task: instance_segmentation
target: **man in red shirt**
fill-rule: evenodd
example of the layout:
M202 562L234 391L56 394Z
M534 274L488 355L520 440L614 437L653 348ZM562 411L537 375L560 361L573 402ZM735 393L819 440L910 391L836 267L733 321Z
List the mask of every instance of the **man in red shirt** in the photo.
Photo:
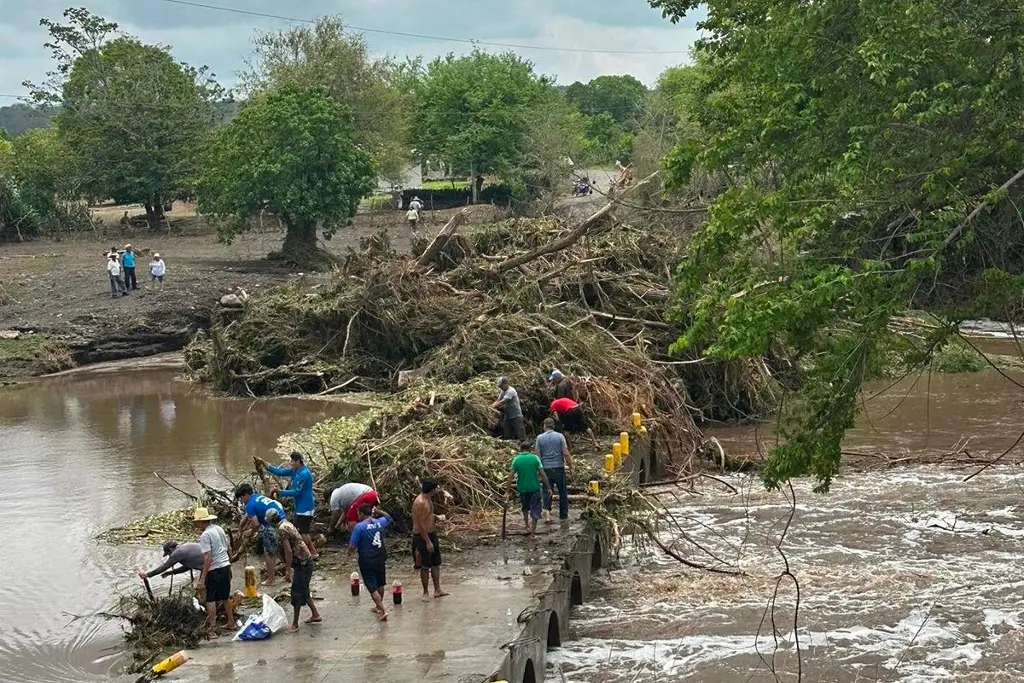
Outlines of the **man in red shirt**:
M563 430L573 433L581 433L586 432L590 437L595 449L601 449L593 430L588 424L582 408L577 402L569 398L558 398L550 403L550 415L558 419L561 424Z

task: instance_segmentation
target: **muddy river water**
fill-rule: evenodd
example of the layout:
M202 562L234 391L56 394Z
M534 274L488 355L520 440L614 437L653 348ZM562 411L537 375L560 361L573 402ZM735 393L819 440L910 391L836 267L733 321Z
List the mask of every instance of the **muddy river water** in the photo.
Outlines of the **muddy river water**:
M95 534L140 516L183 505L185 500L153 475L156 471L183 488L193 486L188 464L212 483L248 470L253 455L268 455L280 435L349 409L337 403L293 400L254 402L211 398L176 379L173 370L117 369L110 372L65 376L0 392L0 478L6 528L0 565L0 681L112 681L118 668L119 626L115 623L69 616L108 610L117 591L137 586L136 570L157 563L160 553L153 547L114 547L93 541ZM932 466L844 474L827 496L813 494L805 483L796 485L796 515L781 545L800 584L799 647L804 681L1019 681L1024 676L1021 555L1024 532L1017 467L1003 465L963 484L967 470ZM775 547L791 506L781 494L763 492L755 478L731 477L738 493L712 487L697 497L671 491L658 499L680 519L691 536L747 572L740 578L684 570L672 560L624 547L621 567L599 577L597 594L575 614L571 641L553 654L548 679L571 683L681 681L716 683L775 680L770 663L783 681L796 680L797 662L793 626L793 583L782 581L776 602L776 640L764 612L783 564ZM1023 391L994 372L907 380L868 401L869 413L849 439L850 446L891 455L924 449L945 452L969 437L968 448L977 455L1000 453L1020 435ZM768 432L747 427L714 431L730 453L750 452Z
M322 401L282 400L255 402L212 398L176 379L176 370L114 370L67 376L0 391L0 479L5 530L0 563L0 681L36 682L107 680L119 669L119 624L101 619L72 619L109 609L118 590L138 587L137 569L156 566L161 554L156 547L115 547L94 541L95 534L138 517L187 505L187 500L156 478L154 471L187 490L195 490L189 464L205 482L227 484L221 475L234 476L251 469L253 455L268 456L281 434L351 410L343 404Z

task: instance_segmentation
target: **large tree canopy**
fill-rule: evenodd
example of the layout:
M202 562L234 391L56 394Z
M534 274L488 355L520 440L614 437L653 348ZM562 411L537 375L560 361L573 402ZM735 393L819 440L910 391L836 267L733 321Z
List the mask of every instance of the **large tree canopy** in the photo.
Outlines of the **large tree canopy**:
M395 85L397 66L390 59L371 59L362 37L346 34L342 19L335 17L320 17L313 25L297 26L270 33L257 33L255 40L255 57L252 68L242 76L245 88L251 96L276 87L321 87L332 97L351 111L355 138L377 161L381 174L393 182L400 183L411 157L409 138L411 104Z
M433 60L415 82L417 98L417 113L415 129L415 145L425 157L442 159L460 171L474 175L488 173L507 174L520 164L525 150L531 112L552 91L548 81L534 74L532 64L513 53L494 54L476 50L460 58L451 55ZM475 195L477 184L472 183Z
M162 218L161 202L193 184L198 152L214 124L214 113L211 101L218 90L204 72L176 62L165 47L144 44L133 38L124 36L111 39L118 27L79 8L64 12L70 23L63 25L43 20L51 35L51 44L57 66L46 85L33 88L37 100L62 105L55 124L70 154L82 191L93 198L143 203L153 226Z
M647 93L647 89L641 82L631 75L603 75L595 78L586 84L575 82L566 88L566 96L585 116L609 115L623 130L633 131L644 108Z
M841 438L854 419L860 386L878 355L895 349L922 361L965 316L986 312L1008 316L1018 314L1024 237L1019 213L1024 144L1019 112L1024 111L1024 4L1018 1L838 0L799 3L780 0L709 0L700 49L708 58L698 118L704 139L698 146L689 140L668 158L668 170L679 185L687 181L694 166L727 171L734 184L713 205L707 227L697 236L680 271L681 319L686 327L677 347L696 347L721 358L758 356L780 346L795 360L797 392L785 400L779 420L783 443L772 451L763 475L770 486L809 472L826 488L839 467ZM891 321L908 307L927 305L940 319L939 330L923 344L896 337ZM674 20L699 6L692 0L650 0Z
M205 156L199 186L199 208L203 213L233 216L236 220L224 223L221 234L228 239L250 227L252 216L264 210L280 217L287 229L283 251L285 258L299 265L316 265L324 256L317 246L318 225L328 238L344 222L354 216L360 199L372 191L376 174L372 158L355 143L351 115L322 89L283 87L252 98L233 120L216 131Z

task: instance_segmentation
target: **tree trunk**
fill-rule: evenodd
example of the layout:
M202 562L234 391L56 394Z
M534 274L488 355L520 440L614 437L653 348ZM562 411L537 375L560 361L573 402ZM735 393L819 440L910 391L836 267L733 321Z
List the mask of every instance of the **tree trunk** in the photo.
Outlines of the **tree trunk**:
M154 194L144 205L146 211L148 227L154 231L158 230L165 218L161 198L159 194Z
M476 181L476 177L477 175L475 162L471 163L470 178L472 204L477 204L479 199L478 192L478 185Z
M286 261L298 267L314 269L321 269L329 267L333 262L332 254L319 248L317 240L317 226L315 222L285 220L286 234L281 254Z

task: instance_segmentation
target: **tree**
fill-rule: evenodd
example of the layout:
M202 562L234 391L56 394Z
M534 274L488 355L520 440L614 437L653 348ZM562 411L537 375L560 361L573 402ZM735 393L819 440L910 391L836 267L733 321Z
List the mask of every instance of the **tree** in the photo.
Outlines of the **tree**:
M720 359L760 356L779 348L792 358L794 392L786 398L778 419L782 443L771 452L762 475L769 487L810 472L825 490L838 470L843 434L853 424L860 386L881 354L895 351L912 361L926 364L933 350L958 331L957 322L978 314L1020 316L1024 245L1019 214L1024 136L1019 117L1024 105L1020 66L1024 51L1024 14L1021 3L984 0L952 6L936 0L793 2L781 0L713 0L701 4L707 11L701 48L710 57L698 120L705 137L698 145L679 146L666 161L671 179L683 186L695 167L728 171L735 185L714 202L707 227L696 236L679 271L680 321L686 328L675 348L695 348ZM927 307L938 322L921 340L899 335L892 322L909 307ZM674 21L699 5L692 0L651 0Z
M647 89L641 82L631 75L602 75L585 84L576 81L566 89L566 96L584 115L592 117L607 114L625 131L634 132L647 96Z
M395 183L402 182L411 157L409 135L411 102L395 85L398 67L391 59L371 59L362 37L347 34L341 17L321 17L312 25L293 27L272 33L258 33L254 41L256 50L254 64L242 78L244 88L252 95L277 87L322 87L332 98L350 109L356 141L376 158L382 176Z
M163 218L163 201L189 188L194 182L198 151L215 123L212 102L221 91L203 69L197 70L175 61L166 47L144 44L127 35L111 39L118 27L82 9L69 9L63 14L70 23L62 25L44 19L40 23L48 28L53 41L47 44L52 50L57 66L43 86L30 86L37 102L61 105L55 123L68 152L83 193L92 198L110 198L120 203L138 202L145 206L151 227L157 227Z
M70 194L69 180L62 170L68 166L68 159L56 129L52 128L35 128L14 139L12 146L14 175L17 179L22 201L27 205L33 208L43 220L56 216L58 195L66 196Z
M222 235L226 240L249 228L251 217L263 209L279 217L287 228L282 253L287 260L302 266L322 264L330 258L316 246L318 224L328 239L341 224L355 215L360 199L371 192L375 184L376 170L370 155L357 146L350 114L322 89L282 87L257 96L245 104L233 120L216 131L205 154L199 184L199 209L204 213L232 216L236 220L223 224Z
M474 49L469 55L458 57L451 55L433 60L416 81L417 106L415 126L415 144L424 157L440 158L461 171L467 171L472 179L485 173L508 174L522 161L532 110L552 87L548 81L535 75L532 64L513 53L494 54ZM473 201L477 201L477 182L471 182Z
M53 113L45 108L41 108L24 103L17 103L0 108L0 129L5 129L11 137L16 137L32 129L49 126Z

